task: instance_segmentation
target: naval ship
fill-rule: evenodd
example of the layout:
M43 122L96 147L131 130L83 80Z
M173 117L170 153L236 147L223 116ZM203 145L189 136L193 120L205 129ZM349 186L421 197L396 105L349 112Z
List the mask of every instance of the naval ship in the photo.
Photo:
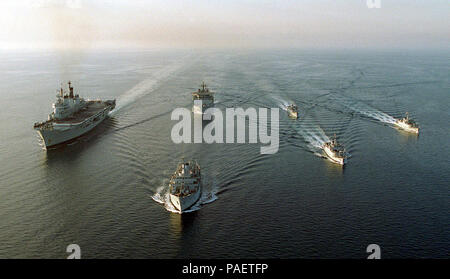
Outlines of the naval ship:
M347 158L345 150L343 146L337 142L336 138L336 134L330 141L323 144L323 149L327 157L333 162L338 164L343 165L347 162Z
M214 106L214 92L209 91L206 84L202 81L201 87L197 91L192 93L192 96L194 103L192 110L193 114L204 114L206 110L210 107Z
M68 85L69 92L68 93L61 87L58 94L56 95L57 99L53 106L53 112L48 116L48 120L44 122L39 122L34 124L34 128L38 133L42 139L46 149L47 148L72 140L82 135L91 130L104 120L108 116L109 112L115 108L116 100L110 100L105 101L97 100L87 100L80 98L78 94L74 95L74 91L69 80Z
M298 117L298 107L294 104L290 104L292 105L287 106L287 110L289 117L297 119Z
M183 159L181 163L179 163L176 171L171 177L169 184L169 192L170 200L172 204L180 213L184 212L195 204L200 198L202 191L202 184L200 167L195 160L186 161Z
M404 130L408 132L410 132L418 134L419 132L419 127L417 123L413 120L409 118L409 115L407 111L405 117L399 120L396 120L395 125Z

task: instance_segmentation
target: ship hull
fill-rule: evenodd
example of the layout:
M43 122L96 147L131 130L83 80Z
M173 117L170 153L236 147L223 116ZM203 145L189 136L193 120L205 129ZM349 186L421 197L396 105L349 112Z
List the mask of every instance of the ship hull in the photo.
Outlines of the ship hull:
M327 147L324 148L324 153L325 153L328 159L334 163L342 165L345 165L346 162L346 158L336 157L332 151Z
M104 109L79 123L61 124L53 124L51 129L35 128L42 139L44 144L47 149L63 143L65 143L81 136L93 129L105 119L107 118L110 111L114 109L114 105L111 105L104 108Z
M214 106L214 102L212 101L203 101L199 102L195 101L193 106L192 108L192 112L195 114L205 114L205 111L209 108L210 108Z
M419 134L419 128L415 127L411 127L405 124L400 122L396 122L395 125L401 129L408 132L413 133Z
M200 198L202 191L202 187L200 186L199 190L196 192L190 195L182 197L170 194L170 200L172 204L175 208L177 210L181 213L185 212L187 210L197 203Z
M288 110L288 114L290 118L297 119L298 117L298 113L290 110Z

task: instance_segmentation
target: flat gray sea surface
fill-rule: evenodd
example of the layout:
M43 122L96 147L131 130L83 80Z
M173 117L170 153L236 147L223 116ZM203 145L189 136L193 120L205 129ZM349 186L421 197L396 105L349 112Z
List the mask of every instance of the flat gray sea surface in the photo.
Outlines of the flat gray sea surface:
M5 52L0 54L0 258L66 258L66 246L72 243L80 245L83 258L367 258L366 247L372 243L380 245L383 258L450 258L450 68L448 52L304 51L303 50L246 51L152 51L120 52L106 51L47 53L21 53ZM172 128L178 121L171 121L171 112L178 107L192 108L191 92L197 89L202 80L216 93L216 107L224 110L228 107L280 108L280 150L274 155L260 155L261 144L174 144L170 137ZM91 132L69 144L53 150L44 151L32 124L46 119L60 83L72 80L76 92L87 98L117 99L117 107L111 117ZM166 204L168 181L181 157L197 159L201 166L206 187L201 202L188 214L172 213L170 204ZM350 155L345 169L323 158L320 146L335 133ZM405 133L392 127L393 118L400 118L407 111L420 124L420 136ZM299 120L291 120L284 109L289 102L299 105Z

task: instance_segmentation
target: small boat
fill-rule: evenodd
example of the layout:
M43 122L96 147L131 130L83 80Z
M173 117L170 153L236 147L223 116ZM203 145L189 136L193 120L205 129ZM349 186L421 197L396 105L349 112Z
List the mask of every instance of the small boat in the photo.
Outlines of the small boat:
M407 111L406 114L404 118L397 120L396 119L395 125L403 130L404 130L408 132L419 134L419 127L417 123L413 120L409 118L409 115Z
M287 110L289 117L297 119L298 117L298 107L294 104L290 104L292 105L287 106Z
M347 162L347 156L345 150L343 146L337 142L336 135L334 135L334 136L330 141L323 144L323 149L327 157L333 162L338 164L343 165Z

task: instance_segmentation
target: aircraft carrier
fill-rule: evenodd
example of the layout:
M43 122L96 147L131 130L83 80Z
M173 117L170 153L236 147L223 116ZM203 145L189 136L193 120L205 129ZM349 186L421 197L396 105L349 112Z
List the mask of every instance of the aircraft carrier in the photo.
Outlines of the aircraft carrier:
M94 128L108 117L110 111L115 108L116 100L109 100L105 101L97 100L85 100L78 95L74 95L74 91L70 81L68 83L68 93L61 87L57 95L57 99L53 106L53 112L48 116L48 120L44 122L39 122L34 124L34 128L42 138L45 148L52 147L64 143L81 136Z

